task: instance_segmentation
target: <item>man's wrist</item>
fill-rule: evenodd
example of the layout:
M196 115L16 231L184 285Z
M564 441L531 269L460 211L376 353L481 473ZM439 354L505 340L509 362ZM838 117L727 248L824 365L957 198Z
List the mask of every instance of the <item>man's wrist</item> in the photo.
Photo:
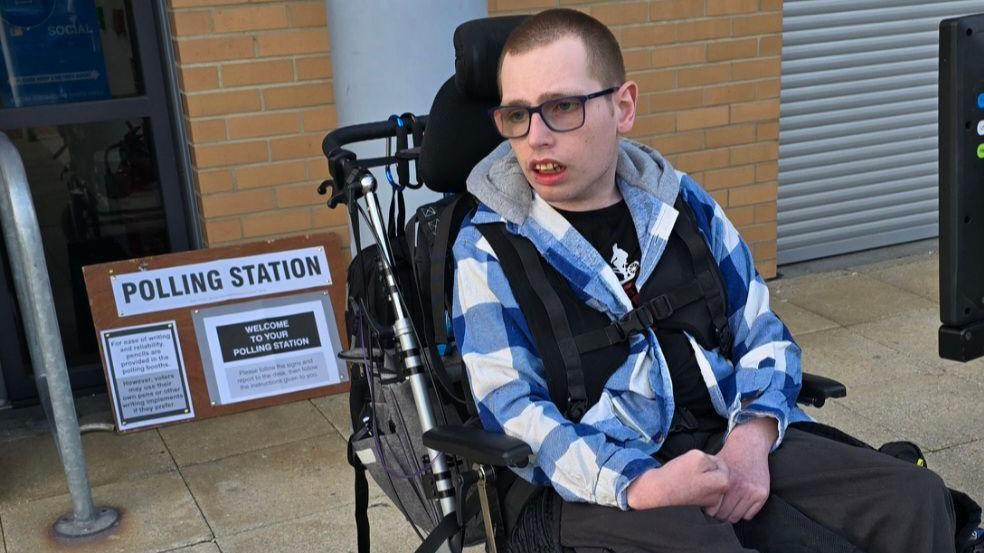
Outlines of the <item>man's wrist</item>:
M750 444L755 444L764 449L767 454L770 451L778 438L778 424L776 419L767 416L765 417L757 417L738 424L732 429L729 439L734 438Z

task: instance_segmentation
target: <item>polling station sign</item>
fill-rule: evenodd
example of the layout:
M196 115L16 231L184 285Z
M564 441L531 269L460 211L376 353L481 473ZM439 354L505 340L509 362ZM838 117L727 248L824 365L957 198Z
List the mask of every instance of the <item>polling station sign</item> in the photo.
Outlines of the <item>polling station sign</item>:
M112 275L112 286L117 312L122 317L232 300L330 285L332 280L324 247L314 247L227 259L219 259L209 262Z
M335 233L296 236L104 263L82 268L88 297L118 428L124 431L232 413L347 391L349 374L336 357L345 345L347 336L341 335L346 298L344 277L335 281L331 275L343 275L348 253Z
M336 358L341 347L337 329L328 323L332 318L332 306L324 293L308 293L197 310L193 317L211 403L215 405L223 405L335 384L346 378L345 365Z

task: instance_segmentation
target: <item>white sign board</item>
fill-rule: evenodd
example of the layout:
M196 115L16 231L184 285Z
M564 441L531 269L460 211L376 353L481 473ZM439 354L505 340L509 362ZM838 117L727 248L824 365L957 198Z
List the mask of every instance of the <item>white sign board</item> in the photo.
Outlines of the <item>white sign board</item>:
M328 286L332 282L324 247L312 247L158 269L113 275L110 280L119 317L176 309L236 299Z
M335 384L348 378L343 365L336 357L341 348L330 301L325 293L309 293L199 310L192 314L211 403L215 405L224 405Z
M164 423L194 418L194 411L189 390L185 366L180 349L175 321L167 321L155 324L105 330L101 332L106 365L109 369L109 386L114 408L118 430L127 430Z

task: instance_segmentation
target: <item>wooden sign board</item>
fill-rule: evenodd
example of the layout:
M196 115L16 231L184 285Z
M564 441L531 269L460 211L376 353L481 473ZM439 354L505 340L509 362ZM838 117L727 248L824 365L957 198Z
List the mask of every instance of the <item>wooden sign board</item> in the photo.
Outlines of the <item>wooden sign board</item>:
M311 235L127 260L82 268L117 428L124 431L242 411L349 390L346 368L336 355L348 345L344 330L345 287L345 259L336 235Z

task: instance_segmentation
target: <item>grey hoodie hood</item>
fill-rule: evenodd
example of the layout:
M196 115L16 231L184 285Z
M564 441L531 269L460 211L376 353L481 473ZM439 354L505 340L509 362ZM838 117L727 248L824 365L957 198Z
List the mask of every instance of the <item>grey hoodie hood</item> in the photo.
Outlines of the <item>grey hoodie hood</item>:
M508 141L505 141L474 167L467 179L467 190L479 200L508 221L521 226L526 220L532 207L532 189L524 174ZM652 193L661 201L672 206L677 198L680 185L676 172L660 153L640 143L622 138L619 142L619 151L615 177L626 185L638 187Z

